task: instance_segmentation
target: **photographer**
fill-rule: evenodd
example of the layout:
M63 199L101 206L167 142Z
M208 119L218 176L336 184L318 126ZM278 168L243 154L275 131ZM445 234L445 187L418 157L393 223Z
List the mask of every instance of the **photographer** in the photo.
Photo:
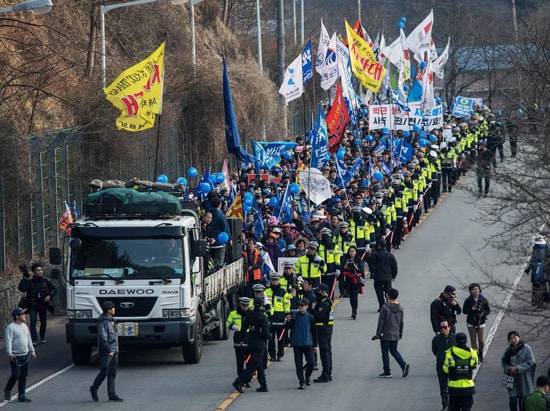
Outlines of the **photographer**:
M481 289L479 283L471 283L469 287L470 296L464 301L463 308L463 313L467 315L467 326L470 337L471 344L471 348L476 349L478 352L479 363L483 361L483 352L485 344L485 333L486 319L490 312L489 304L486 298L481 293Z
M43 344L47 343L45 338L47 323L47 311L53 312L54 305L52 301L57 292L57 288L51 281L44 277L43 272L43 266L39 263L35 263L31 266L31 270L34 275L30 279L30 275L25 266L21 267L23 273L23 277L18 286L19 291L26 293L26 298L27 308L30 315L30 327L32 340L34 345L38 344L38 340ZM40 341L38 338L36 327L38 316L40 319Z
M342 267L342 271L345 279L344 282L345 287L349 296L352 313L351 318L355 320L357 315L358 299L358 294L363 292L362 288L364 283L364 263L358 254L356 246L351 246L348 251L348 253L343 260L345 262Z

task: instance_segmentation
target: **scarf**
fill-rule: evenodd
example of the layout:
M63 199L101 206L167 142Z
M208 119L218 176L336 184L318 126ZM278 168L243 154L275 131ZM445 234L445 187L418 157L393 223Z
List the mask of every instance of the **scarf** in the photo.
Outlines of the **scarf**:
M510 349L506 351L504 358L504 362L509 365L511 365L511 357L515 355L524 348L524 343L520 341L520 342L516 347L510 346Z

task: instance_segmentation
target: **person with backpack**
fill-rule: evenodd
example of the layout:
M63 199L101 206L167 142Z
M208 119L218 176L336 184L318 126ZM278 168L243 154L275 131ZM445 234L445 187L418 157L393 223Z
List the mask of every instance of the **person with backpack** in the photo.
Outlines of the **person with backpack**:
M540 310L544 308L544 301L548 293L547 283L548 285L547 275L550 271L550 267L548 265L548 247L545 236L539 234L536 236L532 252L530 261L525 271L526 275L531 274L532 292L532 305L536 307L536 309Z
M449 348L446 352L445 360L443 364L443 371L449 375L448 392L449 390L449 411L471 411L473 404L473 397L475 393L475 384L473 378L473 371L478 365L477 351L467 346L467 334L460 332L455 336L456 346Z

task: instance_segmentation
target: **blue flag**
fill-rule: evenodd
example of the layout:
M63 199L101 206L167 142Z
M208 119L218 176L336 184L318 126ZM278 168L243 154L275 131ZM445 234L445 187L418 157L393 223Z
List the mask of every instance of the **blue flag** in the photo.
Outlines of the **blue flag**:
M304 48L302 54L302 70L303 84L305 85L308 81L312 79L313 75L312 56L312 49L311 38Z
M253 227L254 231L254 236L259 239L263 238L264 225L261 210L260 212L259 206L257 201L254 201L253 205L254 225Z
M70 208L75 218L79 218L80 216L80 212L77 207L76 202L73 200L70 205Z
M312 151L310 164L311 168L320 168L324 164L325 164L329 156L328 149L328 132L326 118L321 106L319 103L316 122L316 129L311 141Z
M400 163L405 163L412 159L414 154L414 150L412 146L407 142L401 139L398 144L395 145L393 153L393 157L397 159Z
M256 160L255 167L257 173L261 167L262 168L270 169L279 163L283 154L287 151L294 149L297 145L297 143L284 141L270 142L257 142L253 141L254 153Z
M254 162L255 157L247 153L243 147L241 147L239 135L232 99L225 58L223 58L223 94L225 118L225 123L226 141L227 149L230 153L235 155L240 161L247 163Z
M292 219L292 196L289 188L291 184L288 184L283 194L274 210L273 215L278 217L279 221L284 223L286 222L290 223Z
M381 168L382 172L386 175L390 175L391 173L391 169L390 167L385 160L382 160L381 164Z

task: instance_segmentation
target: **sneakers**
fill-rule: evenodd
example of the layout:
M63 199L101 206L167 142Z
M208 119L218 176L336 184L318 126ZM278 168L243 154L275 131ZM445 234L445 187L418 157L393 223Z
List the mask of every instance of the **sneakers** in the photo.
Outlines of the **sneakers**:
M307 386L311 386L311 380L308 376L305 381L305 385Z
M238 393L243 393L244 391L242 386L238 379L236 379L232 384L236 391L240 392Z
M43 339L39 342L42 344L46 344L46 340L44 339Z
M319 377L313 380L316 383L325 383L329 382L329 381L328 377L323 374Z
M5 389L4 390L4 398L6 401L10 401L12 397L11 396L11 392L9 390Z
M305 388L304 384L300 384L298 388L300 390L305 390Z
M380 375L379 373L379 378L392 378L392 374L390 373L381 373Z
M32 401L29 398L24 395L18 397L18 402L23 402L28 403Z
M403 369L402 377L405 378L409 374L409 370L410 366L408 363L406 363Z
M268 392L268 388L266 387L260 387L256 389L256 392Z
M109 401L119 402L123 402L124 400L117 395L114 395L109 397Z
M93 400L97 402L99 400L97 392L97 389L92 386L90 386L90 393Z

